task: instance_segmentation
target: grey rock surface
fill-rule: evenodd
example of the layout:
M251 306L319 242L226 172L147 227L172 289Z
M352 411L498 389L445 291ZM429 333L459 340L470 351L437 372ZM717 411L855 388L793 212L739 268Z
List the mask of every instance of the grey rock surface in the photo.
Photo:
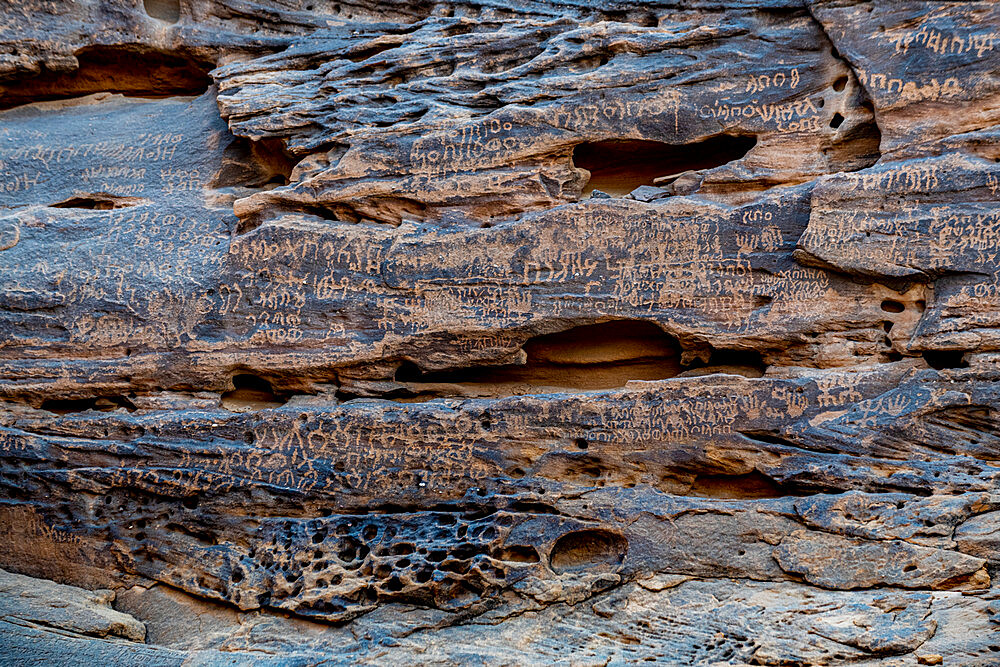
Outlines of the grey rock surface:
M0 8L0 534L0 664L433 665L1000 665L1000 234L1000 4L985 2L499 0L399 3L380 0L116 0L82 3L24 0Z

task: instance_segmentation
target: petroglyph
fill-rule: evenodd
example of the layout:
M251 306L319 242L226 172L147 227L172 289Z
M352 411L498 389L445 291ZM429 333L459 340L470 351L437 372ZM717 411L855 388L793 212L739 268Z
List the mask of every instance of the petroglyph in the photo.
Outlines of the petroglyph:
M29 0L0 14L0 533L0 662L15 664L534 664L985 665L997 662L1000 493L1000 149L996 3L781 0L748 3L531 0L420 2L301 0L109 0L96 7Z

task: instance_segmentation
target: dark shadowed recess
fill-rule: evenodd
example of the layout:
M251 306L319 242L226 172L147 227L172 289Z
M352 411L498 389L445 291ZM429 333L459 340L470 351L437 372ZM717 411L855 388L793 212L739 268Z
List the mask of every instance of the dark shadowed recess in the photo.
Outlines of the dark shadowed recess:
M7 109L34 102L73 98L99 92L119 93L129 96L152 98L202 95L212 82L207 73L213 66L209 63L201 63L175 55L144 48L95 46L80 50L75 54L79 62L79 68L69 72L44 72L34 77L4 84L0 89L0 109Z
M63 415L89 411L108 412L123 408L131 412L136 409L135 405L127 398L123 396L111 396L80 399L46 399L41 403L40 408L53 413Z
M881 132L875 120L874 108L870 101L864 100L859 106L866 114L860 121L845 123L845 117L839 113L835 113L829 123L830 127L837 130L829 147L823 148L823 153L835 163L839 163L843 170L852 171L873 166L880 158Z
M279 407L286 402L286 398L275 393L270 382L263 378L250 374L237 374L232 379L233 389L222 394L221 399L223 407L235 411L249 411Z
M494 396L565 391L597 390L622 387L632 380L660 380L674 377L685 371L696 374L724 371L759 377L766 370L759 353L751 351L715 350L707 364L699 363L686 366L681 364L681 349L676 339L651 322L636 320L620 320L583 326L530 339L523 347L526 363L497 366L484 366L424 372L414 362L404 362L397 370L394 380L407 385L407 394L424 396L467 395Z
M284 145L280 139L263 139L254 141L240 137L233 137L225 152L222 166L212 183L212 187L218 189L237 186L259 189L267 189L288 184L297 160L285 150Z
M523 346L528 361L522 365L479 367L424 373L413 363L404 363L396 373L396 380L402 382L482 385L471 389L491 393L516 393L521 386L594 390L622 386L630 379L661 379L677 375L680 371L680 350L676 341L653 323L639 321L615 321L602 324L584 326L531 339Z
M743 157L756 145L756 137L719 135L700 142L676 145L656 141L614 140L580 144L573 151L573 163L576 167L588 170L591 176L583 191L584 197L596 189L614 196L621 196L629 193L639 186L664 184L684 172L715 168Z
M936 350L934 351L926 351L922 355L927 364L932 368L936 370L968 368L968 363L965 359L966 352L961 350Z
M130 197L123 197L104 192L72 197L49 206L53 208L67 208L97 210L109 210L133 206L144 201L140 198Z
M268 380L250 373L241 373L231 377L232 389L221 394L221 403L224 408L236 412L243 412L274 408L284 405L288 399L288 395L276 392ZM90 412L108 412L124 408L131 412L137 408L130 399L123 396L100 396L80 399L46 399L37 407L61 415ZM133 399L136 394L129 394Z
M473 366L424 372L414 361L403 361L395 370L393 388L372 390L359 385L342 385L336 397L344 401L368 397L398 400L406 402L458 396L494 398L516 395L606 390L623 387L630 381L655 381L680 376L699 376L713 374L733 374L751 378L763 376L767 369L760 352L753 350L709 349L703 359L681 364L682 350L678 341L654 323L640 320L618 320L598 324L586 325L531 338L522 347L524 363L489 366ZM221 394L221 406L236 413L282 407L294 392L274 388L269 380L242 370L231 377L231 388ZM61 414L132 407L112 399L97 398L84 400L48 401L41 407Z

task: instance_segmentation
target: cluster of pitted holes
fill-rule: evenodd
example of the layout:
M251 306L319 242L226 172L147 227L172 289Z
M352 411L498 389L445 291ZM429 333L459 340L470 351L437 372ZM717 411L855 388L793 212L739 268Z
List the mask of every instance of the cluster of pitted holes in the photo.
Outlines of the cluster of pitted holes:
M471 521L449 513L436 513L395 524L349 517L332 524L323 519L303 524L287 520L262 548L251 546L242 564L234 566L219 593L239 604L244 593L238 588L252 569L262 568L270 572L274 590L258 594L256 602L265 607L275 594L290 598L299 597L307 585L314 590L340 586L346 580L356 580L339 601L326 599L310 603L312 612L336 615L355 605L369 605L393 599L440 603L457 602L457 606L473 602L490 589L502 586L508 575L507 565L538 563L539 555L533 547L521 545L501 547L497 527L509 527L513 522L512 515L504 514ZM95 499L92 513L98 524L106 517L130 517L123 533L138 542L137 551L145 550L148 529L165 524L167 531L183 534L208 547L219 543L212 531L198 529L176 520L176 503L161 503L144 496L138 497L106 495ZM183 510L196 511L200 502L196 495L180 500ZM214 587L207 580L200 583L207 588Z
M148 537L148 531L165 525L167 530L177 533L182 533L204 545L213 545L217 543L216 536L210 531L187 526L182 526L179 522L177 503L173 501L157 501L147 496L135 496L128 495L117 497L109 494L95 499L92 506L92 514L95 524L100 525L105 518L118 519L124 536L130 537L139 543L136 550L144 550ZM199 500L196 494L180 499L181 510L185 515L199 508Z
M300 522L284 521L263 548L250 550L243 565L263 568L271 574L274 594L296 599L305 591L321 596L324 589L340 588L328 598L302 602L303 610L321 614L338 614L356 606L394 600L463 606L474 601L491 589L501 586L508 576L507 563L531 563L540 560L533 548L520 546L501 549L498 529L512 524L513 516L504 514L472 521L450 513L432 513L388 521L375 517L347 517ZM246 576L238 565L232 570L231 582L239 584ZM272 600L266 595L257 601L265 605Z
M841 76L832 84L832 88L835 92L839 93L844 91L848 82L848 76ZM835 112L831 118L829 125L831 128L836 129L842 125L845 119L841 113ZM819 108L823 108L825 105L825 99L821 98L818 103Z
M738 631L731 627L725 628L720 626L718 622L712 623L701 632L707 633L693 638L690 633L687 623L679 623L677 618L669 615L634 621L633 635L654 638L659 641L643 640L621 648L624 653L630 654L630 661L638 661L647 662L667 662L672 664L682 656L690 661L684 664L703 664L703 660L714 664L720 661L738 660L742 662L750 660L759 647L759 641L751 636L748 628ZM655 646L658 642L664 642L677 649L669 655L659 652L653 655L645 655L651 645Z
M833 115L829 124L831 128L836 129L841 126L845 119L843 115L836 111ZM835 92L840 92L844 91L848 80L846 76L842 76L835 81L832 87Z
M952 368L964 368L969 365L964 358L967 351L961 350L934 350L922 352L922 356L929 366L937 370ZM886 335L883 338L882 343L886 350L881 356L883 361L899 361L903 356L893 348L892 341L888 336L895 324L889 318L881 322ZM892 299L884 299L880 305L881 310L891 315L903 314L908 306L900 301ZM921 314L926 308L926 302L922 300L916 300L913 305Z
M720 660L747 659L754 653L757 647L757 641L742 635L728 636L722 632L718 632L701 644L695 646L698 651L714 661Z
M888 318L882 322L883 329L885 333L881 342L885 350L881 355L884 361L898 361L903 357L900 353L893 349L893 344L889 335L895 323ZM880 307L882 311L891 314L899 314L905 312L905 305L898 301L890 299L886 299L881 302ZM922 302L918 302L918 307L923 310Z
M311 2L300 8L308 12L317 12L326 16L333 16L342 20L365 22L377 21L413 23L428 17L435 8L433 3L419 2L398 3L394 6L390 5L382 5L378 11L366 11L358 6L346 3L327 0L322 0L318 2Z

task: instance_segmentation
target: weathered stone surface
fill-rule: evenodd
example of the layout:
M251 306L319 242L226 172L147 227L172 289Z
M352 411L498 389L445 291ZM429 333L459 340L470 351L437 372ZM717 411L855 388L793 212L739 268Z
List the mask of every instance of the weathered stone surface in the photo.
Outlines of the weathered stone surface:
M0 20L0 464L0 662L12 664L375 664L992 665L1000 663L1000 310L997 4L834 0L595 2L588 0L453 0L437 3L307 0L117 0L99 3L14 2Z
M39 580L0 570L0 618L5 625L42 625L52 629L59 629L76 634L100 637L118 637L141 642L145 636L145 629L142 623L130 616L114 610L109 606L115 596L113 591L101 590L91 592L45 580Z
M300 163L296 183L239 201L234 210L245 220L292 209L344 221L372 220L399 224L400 220L459 219L458 224L497 219L577 199L587 181L572 160L589 141L655 141L673 145L694 144L685 155L657 156L654 163L630 167L668 180L678 193L707 192L733 200L775 184L803 182L819 174L868 166L878 158L878 132L870 113L859 104L863 93L842 61L816 46L826 40L817 23L803 12L771 22L763 13L731 11L707 27L703 12L684 13L666 27L603 22L581 27L576 21L508 20L491 24L469 19L430 19L397 35L369 36L346 27L315 33L276 56L230 65L214 73L220 85L220 108L237 135L286 138L293 153L311 152L332 144L335 149ZM745 59L737 77L729 67L736 53ZM646 174L632 172L633 187L644 184ZM834 113L847 120L843 127L830 127ZM708 167L693 179L677 175ZM830 81L851 82L831 90ZM595 166L605 168L603 151Z
M995 65L1000 10L994 2L842 2L838 0L806 0L811 12L820 22L841 55L852 66L875 109L883 139L882 153L923 152L925 143L996 125L1000 120L1000 76Z

